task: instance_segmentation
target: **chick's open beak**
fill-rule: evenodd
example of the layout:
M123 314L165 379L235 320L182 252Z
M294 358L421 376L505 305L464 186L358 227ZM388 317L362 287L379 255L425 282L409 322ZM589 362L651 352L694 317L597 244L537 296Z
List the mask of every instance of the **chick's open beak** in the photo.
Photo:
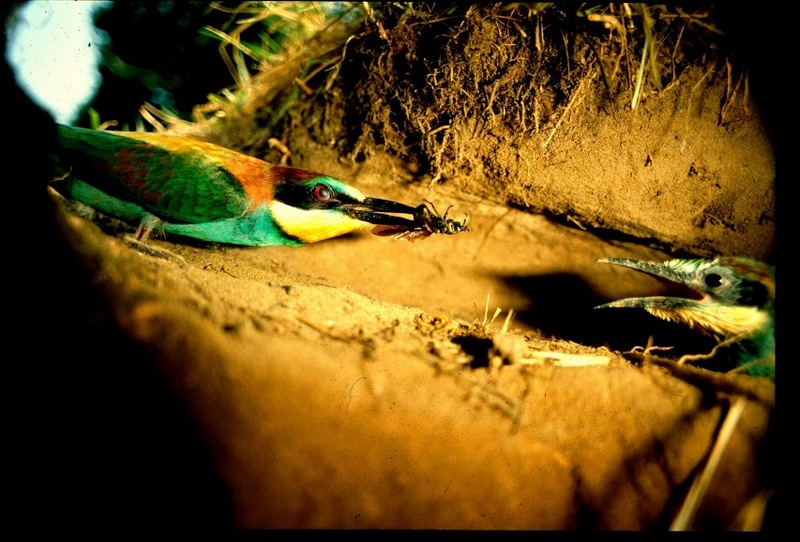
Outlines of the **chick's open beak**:
M608 263L630 268L647 274L659 280L674 289L680 291L682 297L665 297L661 296L626 298L600 305L594 308L646 308L654 306L661 306L665 308L676 308L690 303L694 305L696 301L702 299L703 295L688 285L693 277L672 267L655 262L641 260L618 258L605 258L597 261L601 263Z

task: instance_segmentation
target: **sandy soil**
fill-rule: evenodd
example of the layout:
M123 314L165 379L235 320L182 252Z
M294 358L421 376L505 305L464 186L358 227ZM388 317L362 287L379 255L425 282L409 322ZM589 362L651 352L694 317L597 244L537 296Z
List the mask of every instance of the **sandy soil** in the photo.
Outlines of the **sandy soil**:
M657 346L672 346L681 333L646 316L592 311L595 304L617 297L658 292L660 285L644 276L596 263L597 258L611 256L663 259L667 256L636 245L605 242L586 232L554 224L541 217L448 194L408 190L383 195L414 203L424 196L440 207L470 213L470 232L412 242L361 234L298 248L248 248L186 245L154 239L153 253L125 242L123 232L101 232L95 224L68 213L66 224L90 269L91 280L108 296L109 309L94 318L119 329L167 381L204 445L230 504L231 521L238 527L330 528L603 529L667 528L710 452L730 405L741 399L745 408L692 526L699 528L753 528L745 513L749 503L762 506L770 486L761 466L770 413L774 405L774 385L766 380L647 361L639 364L625 359L608 339L644 346L655 329ZM577 343L568 330L584 330Z

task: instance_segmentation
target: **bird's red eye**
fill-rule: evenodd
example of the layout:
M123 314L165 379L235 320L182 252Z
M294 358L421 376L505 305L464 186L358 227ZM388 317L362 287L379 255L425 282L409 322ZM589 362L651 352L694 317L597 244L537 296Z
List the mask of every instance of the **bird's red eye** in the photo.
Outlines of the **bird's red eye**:
M317 184L313 190L314 197L319 201L328 201L333 198L333 193L331 189L327 186L323 184Z

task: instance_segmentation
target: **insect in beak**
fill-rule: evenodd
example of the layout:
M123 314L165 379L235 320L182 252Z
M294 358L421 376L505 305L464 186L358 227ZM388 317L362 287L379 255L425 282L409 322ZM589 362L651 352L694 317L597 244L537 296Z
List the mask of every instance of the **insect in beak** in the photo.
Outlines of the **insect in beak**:
M464 219L460 222L447 217L452 205L447 208L444 215L440 215L433 203L423 199L424 203L414 208L413 213L414 220L407 224L387 224L383 226L377 226L373 230L374 235L391 236L397 239L406 239L411 241L426 238L433 234L441 234L452 235L457 233L469 231L468 226L469 215L465 213Z

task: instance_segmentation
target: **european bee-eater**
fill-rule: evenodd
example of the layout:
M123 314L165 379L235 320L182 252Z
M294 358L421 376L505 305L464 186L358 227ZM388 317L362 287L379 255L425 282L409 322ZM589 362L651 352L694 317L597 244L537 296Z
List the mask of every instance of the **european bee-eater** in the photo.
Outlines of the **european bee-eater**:
M735 345L735 362L744 372L774 378L775 330L775 267L746 257L718 257L713 259L673 259L661 263L628 259L607 258L598 261L627 267L645 273L682 288L687 293L687 297L645 297L629 298L607 303L595 308L641 308L661 319L678 322Z
M352 186L324 174L303 169L273 165L259 159L210 143L179 136L159 133L102 131L58 125L59 144L56 159L57 172L64 174L50 184L61 194L107 215L139 226L136 238L145 239L154 230L211 242L252 246L298 246L339 236L374 224L412 229L420 227L420 209L390 200L367 197ZM396 214L412 214L410 219Z

